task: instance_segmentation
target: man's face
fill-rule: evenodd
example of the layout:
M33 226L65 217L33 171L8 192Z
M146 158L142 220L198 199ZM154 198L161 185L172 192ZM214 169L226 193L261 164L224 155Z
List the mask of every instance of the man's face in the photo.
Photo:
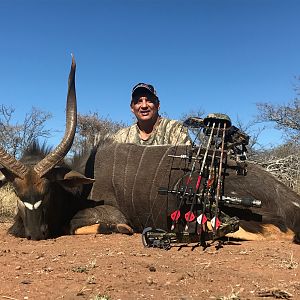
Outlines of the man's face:
M131 110L134 114L136 117L138 121L146 121L151 120L157 118L158 114L159 106L160 108L159 102L156 97L149 93L145 92L141 92L133 97L131 105Z

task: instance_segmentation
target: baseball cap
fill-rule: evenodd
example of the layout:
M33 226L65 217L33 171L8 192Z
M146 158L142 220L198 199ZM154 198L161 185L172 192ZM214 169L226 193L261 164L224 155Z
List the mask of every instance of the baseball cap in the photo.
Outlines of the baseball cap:
M145 83L139 83L135 85L132 90L132 97L134 97L139 92L143 90L145 90L149 92L153 95L158 99L155 88L154 89L153 85Z

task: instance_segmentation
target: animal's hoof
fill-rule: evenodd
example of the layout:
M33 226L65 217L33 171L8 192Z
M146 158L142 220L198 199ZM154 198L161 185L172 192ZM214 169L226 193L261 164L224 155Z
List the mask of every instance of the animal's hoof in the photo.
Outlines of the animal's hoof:
M133 229L129 226L126 224L117 224L117 230L118 232L123 234L132 235L133 233Z

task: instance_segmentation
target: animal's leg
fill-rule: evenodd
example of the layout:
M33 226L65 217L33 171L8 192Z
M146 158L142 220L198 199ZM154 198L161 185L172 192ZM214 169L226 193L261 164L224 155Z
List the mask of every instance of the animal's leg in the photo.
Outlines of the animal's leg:
M239 230L233 233L230 233L226 234L226 237L240 240L253 241L260 241L265 239L261 233L254 233L248 232L241 227L240 226Z
M106 233L110 233L114 232L126 234L133 234L133 230L129 225L124 215L116 208L112 206L106 205L99 205L94 207L81 210L74 216L70 222L69 233L74 234L87 234Z
M261 240L290 240L292 239L294 234L291 230L287 230L286 232L281 231L279 228L272 224L262 224L262 231L259 233L252 233L248 231L247 231L241 227L236 232L227 234L226 236L229 237L242 240L254 241Z
M89 234L106 233L110 233L114 232L119 233L126 234L130 235L133 234L133 230L132 229L129 225L125 224L93 224L93 225L81 227L75 230L74 234L78 235L85 234Z

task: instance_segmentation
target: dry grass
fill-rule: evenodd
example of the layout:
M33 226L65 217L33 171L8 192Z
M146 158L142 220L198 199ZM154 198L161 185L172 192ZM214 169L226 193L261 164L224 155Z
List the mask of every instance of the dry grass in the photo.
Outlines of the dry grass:
M96 267L96 260L92 260L90 261L89 261L87 265L83 266L77 266L73 268L72 269L73 272L82 273L87 273L92 269Z
M290 269L294 269L298 268L298 261L297 263L294 259L293 252L291 252L290 258L287 260L283 260L280 265L283 268Z
M15 214L17 201L17 197L12 188L11 185L7 184L6 185L0 188L0 222L4 222L11 221L13 218Z
M227 296L222 296L217 298L217 300L240 300L241 298L239 294L244 290L242 289L241 289L238 291L234 291L233 287L232 290Z

